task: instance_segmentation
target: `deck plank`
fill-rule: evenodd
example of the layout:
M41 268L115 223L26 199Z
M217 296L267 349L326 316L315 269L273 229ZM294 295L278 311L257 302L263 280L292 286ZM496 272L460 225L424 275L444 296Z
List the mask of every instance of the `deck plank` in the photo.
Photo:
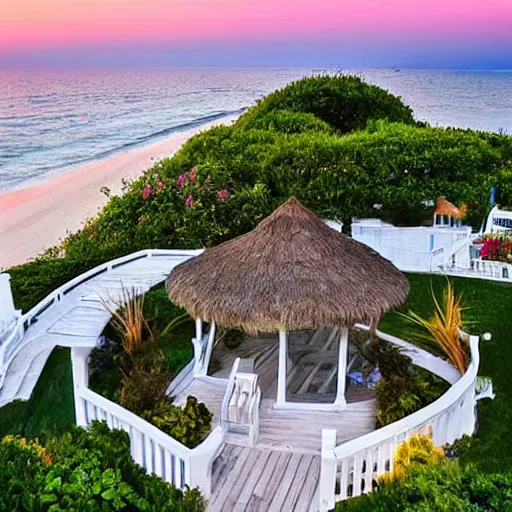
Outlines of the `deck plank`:
M277 489L278 480L282 475L288 465L291 458L291 454L287 453L272 452L267 463L266 470L261 476L254 490L246 508L246 512L266 512L271 501Z
M260 479L265 473L267 471L273 471L273 465L267 466L273 452L269 450L260 450L258 459L252 468L251 473L245 484L244 488L240 493L238 498L233 508L234 512L241 512L245 511L247 507L256 486Z
M309 471L294 507L294 512L308 512L311 510L318 510L318 502L315 503L314 499L316 498L320 474L320 464L321 462L320 457L313 457Z
M221 479L218 487L211 499L211 503L208 508L208 511L215 512L222 512L225 510L224 506L227 499L242 473L248 459L254 455L254 451L248 448L240 448L240 450L233 465L231 466L230 470L225 473L225 478Z
M314 456L303 455L301 460L298 466L297 471L288 491L287 496L282 508L284 510L295 510L296 503L300 493L306 481L309 477L309 471L314 459Z
M239 456L245 450L241 447L233 447L232 451L230 452L229 456L226 456L226 460L216 480L216 485L212 486L213 492L208 504L208 511L212 510L217 497L224 486L227 479L235 466Z
M269 505L268 512L279 512L284 510L283 505L298 469L301 460L304 456L300 454L293 453L288 464L286 469L282 475L282 479L274 478L271 484L276 487L276 491Z
M233 512L237 502L242 496L248 494L245 503L241 503L242 511L248 503L252 491L251 486L254 487L250 478L260 457L265 457L265 452L261 450L249 449L249 455L245 461L242 469L237 476L236 482L230 489L222 507L222 512Z

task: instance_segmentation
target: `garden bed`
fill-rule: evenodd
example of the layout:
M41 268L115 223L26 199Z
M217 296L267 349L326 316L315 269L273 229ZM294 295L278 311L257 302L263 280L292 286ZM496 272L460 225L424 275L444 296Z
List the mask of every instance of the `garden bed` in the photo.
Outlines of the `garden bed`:
M124 302L130 305L113 312L112 319L103 332L103 344L92 351L89 362L90 377L89 384L90 389L141 417L189 448L193 448L202 442L211 431L212 415L205 405L190 396L183 407L174 406L166 391L171 380L189 363L193 356L191 340L194 333L193 320L167 298L164 286L160 285L143 296L136 297L126 290Z

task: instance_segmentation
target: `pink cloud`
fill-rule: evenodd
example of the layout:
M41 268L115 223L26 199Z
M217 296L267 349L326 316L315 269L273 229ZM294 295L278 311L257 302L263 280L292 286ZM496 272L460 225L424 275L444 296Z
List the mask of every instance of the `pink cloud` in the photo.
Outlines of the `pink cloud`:
M301 38L332 38L346 40L353 38L391 38L399 40L409 38L500 38L507 40L512 39L512 0L143 0L17 0L0 12L0 48L11 48L84 43L119 42L139 42Z

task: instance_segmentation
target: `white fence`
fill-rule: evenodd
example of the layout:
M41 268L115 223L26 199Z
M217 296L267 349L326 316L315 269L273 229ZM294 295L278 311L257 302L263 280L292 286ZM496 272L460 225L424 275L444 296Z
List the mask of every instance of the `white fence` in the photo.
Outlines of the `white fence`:
M376 484L379 476L393 471L393 460L396 447L410 436L417 433L428 433L431 429L435 445L440 446L451 443L465 434L470 435L474 432L476 419L475 412L475 389L479 364L479 337L470 336L471 362L466 372L450 389L434 402L426 407L400 420L368 434L342 444L336 447L336 430L323 430L321 471L320 478L320 512L325 512L333 509L336 502L370 492Z
M188 448L135 414L95 393L87 388L88 374L88 366L87 361L90 348L72 347L72 359L76 423L80 426L88 427L93 420L105 421L110 429L124 429L130 438L131 455L135 461L149 473L153 473L180 489L198 487L207 499L211 493L212 463L223 441L224 433L221 427L217 427L202 444L193 449Z
M78 276L55 290L29 311L16 319L15 325L10 329L9 334L1 343L0 348L0 390L8 367L16 355L24 346L24 332L39 316L53 306L65 299L65 296L81 284L90 280L99 275L126 264L139 259L163 256L190 257L198 255L204 250L155 250L143 250L102 264Z

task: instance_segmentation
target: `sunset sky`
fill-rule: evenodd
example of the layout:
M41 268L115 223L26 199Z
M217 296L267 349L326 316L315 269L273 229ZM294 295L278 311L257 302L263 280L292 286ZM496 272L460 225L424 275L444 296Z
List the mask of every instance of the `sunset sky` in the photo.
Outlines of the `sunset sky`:
M379 66L512 68L512 0L0 0L0 66L19 67L34 65L49 66L188 66L273 66L331 66L352 67Z

